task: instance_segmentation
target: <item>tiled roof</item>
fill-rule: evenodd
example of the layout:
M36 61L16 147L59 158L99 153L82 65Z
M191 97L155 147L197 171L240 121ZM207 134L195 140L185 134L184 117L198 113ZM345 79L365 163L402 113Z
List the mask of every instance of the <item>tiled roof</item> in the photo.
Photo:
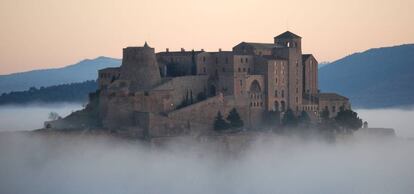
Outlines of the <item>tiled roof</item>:
M276 38L301 38L301 37L289 31L287 31L275 37Z
M237 45L246 45L254 47L252 48L261 49L272 49L276 47L280 47L278 45L271 43L263 43L247 42L242 42L239 44Z
M349 99L345 97L335 93L320 93L318 97L320 98L318 99L323 99L338 100L349 100Z

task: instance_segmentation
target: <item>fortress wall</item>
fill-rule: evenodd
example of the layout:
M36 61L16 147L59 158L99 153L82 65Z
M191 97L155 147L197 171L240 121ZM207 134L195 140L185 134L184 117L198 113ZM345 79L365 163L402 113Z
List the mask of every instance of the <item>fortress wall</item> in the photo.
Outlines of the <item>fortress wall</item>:
M171 80L154 88L152 91L165 90L170 90L172 101L171 101L175 107L181 103L186 96L188 90L188 95L190 96L192 90L193 100L196 101L197 97L197 95L201 92L206 92L207 88L208 76L206 75L200 75L198 76L185 76L172 78Z
M144 131L144 133L150 137L168 137L185 135L189 135L196 136L209 130L211 130L211 126L187 120L177 120L169 118L166 116L155 113L143 112L135 112L134 117L135 115L135 122L140 129L141 127Z
M116 68L108 68L102 69L98 71L98 79L99 89L106 89L107 86L111 84L114 80L118 79L120 75L120 68L118 67L114 67Z
M168 117L173 119L180 120L186 120L209 125L213 127L215 117L216 117L219 110L223 114L221 115L226 115L235 105L233 100L225 100L221 94L217 96L213 97L201 102L194 104L172 112L168 114Z
M142 47L130 47L124 48L123 53L123 59L122 64L120 68L120 79L127 80L131 81L131 89L135 91L140 90L147 90L160 83L161 81L161 77L158 65L155 56L154 49L147 46Z
M133 114L134 110L132 105L133 103L130 98L126 97L128 96L123 97L117 96L117 97L109 99L108 100L106 104L107 108L107 112L103 115L103 125L105 128L112 129L116 129L128 127L135 125Z

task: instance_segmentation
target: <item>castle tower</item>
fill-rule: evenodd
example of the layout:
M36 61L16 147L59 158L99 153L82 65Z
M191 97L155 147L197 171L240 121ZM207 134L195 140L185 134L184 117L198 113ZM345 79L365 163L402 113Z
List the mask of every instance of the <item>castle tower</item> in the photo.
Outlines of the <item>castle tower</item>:
M275 37L274 38L274 42L276 45L291 48L296 48L298 52L299 50L301 53L301 37L289 31L287 31Z
M274 38L274 43L279 46L273 49L273 55L284 58L288 60L288 84L288 90L287 94L288 98L288 107L298 114L299 114L302 108L303 77L302 58L301 41L301 37L289 31L287 31L275 37Z
M147 41L143 47L128 47L123 49L123 57L122 64L120 68L120 79L130 81L130 90L134 91L145 90L151 89L153 87L157 84L161 82L161 78L159 70L156 59L154 48L148 46Z

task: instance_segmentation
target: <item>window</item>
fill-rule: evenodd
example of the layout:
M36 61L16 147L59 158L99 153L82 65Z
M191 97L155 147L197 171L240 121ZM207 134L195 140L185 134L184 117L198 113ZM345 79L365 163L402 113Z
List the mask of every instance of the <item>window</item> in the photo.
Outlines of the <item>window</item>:
M239 66L238 71L239 72L241 72L241 68Z
M332 112L336 112L336 107L334 106L332 106Z
M250 68L248 68L248 73L250 73Z
M243 84L242 80L240 80L240 86L244 85Z
M225 63L228 64L228 57L225 58Z
M298 97L296 97L296 103L298 103Z
M241 63L243 63L243 58L239 58L241 59Z
M278 83L278 79L276 77L275 79L275 83L277 84Z
M248 58L247 59L246 57L245 62L248 62Z
M225 72L225 68L223 66L222 71L223 72Z
M276 89L275 91L275 97L279 96L278 95L278 93Z
M281 97L284 98L284 90L282 90Z
M246 68L243 68L243 72L246 72Z
M203 62L207 61L206 60L205 56L203 56Z
M203 72L206 73L206 67L203 67Z

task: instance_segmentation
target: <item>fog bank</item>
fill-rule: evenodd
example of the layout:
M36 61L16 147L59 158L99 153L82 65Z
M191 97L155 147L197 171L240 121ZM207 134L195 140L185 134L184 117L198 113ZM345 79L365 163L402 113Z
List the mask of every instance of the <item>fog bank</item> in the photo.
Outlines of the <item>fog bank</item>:
M369 123L369 127L373 127L394 128L398 137L407 137L414 138L414 107L407 107L404 109L393 108L383 109L360 109L356 110L360 118Z
M312 141L303 141L292 138L277 138L272 141L257 142L244 152L237 155L216 154L206 148L196 144L171 145L168 149L150 149L141 143L121 141L100 137L58 136L48 137L23 134L4 134L0 134L0 193L70 194L79 193L97 194L108 193L136 193L155 194L166 193L171 194L194 193L202 194L219 193L310 193L321 194L342 193L346 194L353 193L414 193L412 182L414 178L414 142L405 140L382 140L377 142L349 141L334 144Z
M64 103L58 103L56 104L41 104L19 105L4 105L0 106L0 131L14 131L29 130L38 129L43 127L43 122L47 120L50 112L54 112L58 113L62 117L69 115L71 112L82 109L82 104Z

